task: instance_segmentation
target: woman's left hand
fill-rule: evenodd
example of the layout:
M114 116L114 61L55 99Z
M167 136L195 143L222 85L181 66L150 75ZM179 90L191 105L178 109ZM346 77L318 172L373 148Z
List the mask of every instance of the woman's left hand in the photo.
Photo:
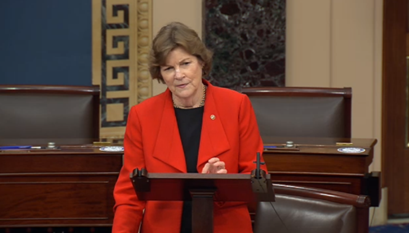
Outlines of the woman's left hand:
M213 174L226 174L227 172L227 170L225 168L225 163L218 158L214 157L210 159L209 159L202 170L202 173Z

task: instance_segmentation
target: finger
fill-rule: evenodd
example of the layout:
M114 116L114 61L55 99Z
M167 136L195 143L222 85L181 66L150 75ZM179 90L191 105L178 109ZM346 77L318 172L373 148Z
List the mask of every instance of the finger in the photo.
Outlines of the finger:
M221 169L225 168L225 163L223 161L219 161L217 162L216 162L212 165L215 167L219 169Z
M209 172L210 164L208 163L206 163L202 170L202 173L208 173Z
M216 172L218 174L227 174L227 170L225 169L221 169Z
M218 168L212 164L210 163L206 163L208 164L207 173L209 174L213 174L217 172Z
M218 161L220 161L220 159L216 157L214 157L208 160L209 163L214 163Z

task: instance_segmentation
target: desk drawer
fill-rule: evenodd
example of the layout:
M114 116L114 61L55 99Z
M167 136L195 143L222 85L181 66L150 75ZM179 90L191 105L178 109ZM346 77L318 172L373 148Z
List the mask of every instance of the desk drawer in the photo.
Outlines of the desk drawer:
M113 209L114 204L113 195L113 191L118 173L107 174L89 173L73 173L61 174L57 173L39 174L7 174L0 174L0 227L33 226L111 226L113 219Z
M58 172L119 172L122 165L122 154L109 154L111 153L103 154L44 154L31 153L27 154L0 154L0 173L35 173Z

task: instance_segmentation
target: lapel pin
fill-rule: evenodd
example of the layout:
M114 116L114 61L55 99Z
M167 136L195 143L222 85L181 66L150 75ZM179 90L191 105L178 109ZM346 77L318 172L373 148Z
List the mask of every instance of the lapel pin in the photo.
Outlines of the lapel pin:
M215 115L212 115L210 116L211 120L215 120L216 116L215 118Z

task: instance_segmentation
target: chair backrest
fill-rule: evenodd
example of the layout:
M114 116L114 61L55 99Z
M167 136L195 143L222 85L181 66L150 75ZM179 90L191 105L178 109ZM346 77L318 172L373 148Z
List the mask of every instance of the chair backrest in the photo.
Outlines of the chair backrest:
M46 144L49 142L54 142L58 144L87 144L99 139L99 87L95 86L53 86L31 85L0 85L0 144L10 145L35 144Z
M274 137L291 137L304 138L308 137L323 138L351 138L351 104L352 92L351 88L320 88L298 87L256 87L254 88L243 88L242 92L249 96L255 112L261 135L263 139Z
M275 202L260 202L257 207L254 228L254 233L285 233L292 232L315 233L353 233L368 232L368 219L370 202L369 197L327 190L276 184L274 184Z

